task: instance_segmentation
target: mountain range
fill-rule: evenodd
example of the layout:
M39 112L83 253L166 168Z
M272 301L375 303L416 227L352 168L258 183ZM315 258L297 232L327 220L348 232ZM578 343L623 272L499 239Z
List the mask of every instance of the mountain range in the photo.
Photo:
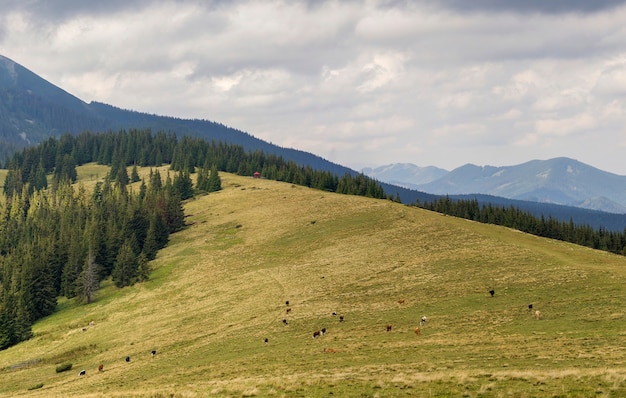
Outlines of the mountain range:
M247 133L214 121L176 118L133 111L98 102L87 103L49 82L8 58L0 55L0 164L4 163L12 154L27 146L37 144L51 137L59 137L65 133L78 134L84 131L115 131L125 129L148 129L175 133L179 136L189 136L243 146L246 151L260 151L276 155L305 167L327 171L340 176L347 173L355 175L357 171L298 149L280 147L257 138ZM413 165L395 165L382 169L363 170L363 173L378 179L387 195L398 198L406 204L436 200L441 194L451 194L450 187L460 194L469 193L481 203L492 203L505 206L513 205L536 216L549 215L562 220L620 231L626 228L626 215L616 215L607 212L625 213L624 191L618 188L625 185L617 175L608 182L601 171L590 173L582 163L575 163L569 185L560 184L562 177L548 173L541 187L537 181L529 185L530 179L519 169L482 168L470 165L450 172L434 167L419 168ZM528 180L526 190L514 188L516 181ZM596 185L586 185L579 182L582 177L596 180ZM533 175L545 174L546 170L535 165ZM566 190L566 186L579 191L577 196ZM482 181L482 185L468 186L472 182ZM615 187L615 192L607 192L606 187ZM564 169L555 165L554 170ZM586 206L586 209L571 206Z
M626 213L626 177L603 171L570 158L560 157L546 160L533 160L519 165L499 167L468 164L450 171L431 166L421 167L411 164L395 164L374 168L362 169L365 174L378 180L438 195L461 195L478 194L489 195L518 200L578 207L620 214Z

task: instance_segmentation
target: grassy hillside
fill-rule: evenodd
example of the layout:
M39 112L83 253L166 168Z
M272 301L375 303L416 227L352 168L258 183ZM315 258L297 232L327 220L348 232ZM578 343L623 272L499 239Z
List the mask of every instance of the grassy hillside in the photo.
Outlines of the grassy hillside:
M171 237L171 242L154 261L151 281L119 290L106 280L94 303L85 306L61 299L58 312L34 325L34 338L0 353L0 396L181 397L228 396L454 396L622 396L626 394L626 258L528 235L508 229L461 220L386 201L333 194L277 182L222 174L223 190L186 203L189 227ZM418 336L413 332L423 314L429 318ZM56 374L56 366L70 361L73 370ZM527 309L529 302L543 314L538 322ZM98 174L98 170L81 174L83 183ZM312 333L325 327L327 334L313 340Z

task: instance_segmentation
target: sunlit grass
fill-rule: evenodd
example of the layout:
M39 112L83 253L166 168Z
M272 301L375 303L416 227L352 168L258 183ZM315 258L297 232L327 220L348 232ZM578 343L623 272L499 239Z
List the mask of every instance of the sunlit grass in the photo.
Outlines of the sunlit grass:
M119 290L106 280L94 303L80 306L71 300L59 299L59 311L34 325L34 339L0 353L0 396L143 396L147 397L260 396L461 396L619 396L626 392L625 258L564 243L539 238L500 227L479 224L385 201L322 192L282 183L222 174L224 190L191 200L185 205L190 226L175 235L154 262L151 281ZM62 362L73 362L72 371L57 374L54 369ZM413 332L423 314L429 318L418 336ZM538 322L526 306L530 303L544 315ZM313 340L312 333L325 327L329 333ZM87 369L87 376L78 377L78 370ZM98 374L97 365L104 364L104 372Z

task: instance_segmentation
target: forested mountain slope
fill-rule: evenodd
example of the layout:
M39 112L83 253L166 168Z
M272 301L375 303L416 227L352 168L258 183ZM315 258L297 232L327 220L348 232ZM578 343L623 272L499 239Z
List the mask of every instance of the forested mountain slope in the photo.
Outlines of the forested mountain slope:
M115 131L122 129L152 129L155 133L159 131L176 134L180 137L186 135L244 147L245 151L261 150L268 154L273 154L295 162L300 165L333 172L339 176L347 172L356 174L353 170L326 160L318 156L292 148L283 148L259 139L245 132L211 121L174 118L121 109L114 106L96 102L87 103L45 80L29 70L7 58L0 55L0 163L16 150L28 145L38 144L50 136L58 138L65 133L76 135L86 131L98 132Z

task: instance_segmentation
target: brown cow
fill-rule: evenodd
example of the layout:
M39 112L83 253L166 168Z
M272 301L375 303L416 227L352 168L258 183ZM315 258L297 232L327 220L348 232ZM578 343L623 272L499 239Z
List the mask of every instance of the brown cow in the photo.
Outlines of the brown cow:
M392 325L388 324L386 326L386 331L389 332L392 330Z
M321 332L322 331L315 331L313 334L313 336L314 340L316 337L320 337L322 335Z
M291 312L291 308L287 308L286 310L286 314L289 314Z
M400 299L399 301L398 299L398 303L402 305L403 304L405 304L405 300L404 299Z
M337 349L331 348L324 348L323 351L325 353L336 353L338 352Z
M419 336L421 333L421 329L418 327L417 326L414 330L415 334Z
M103 364L100 364L98 367L98 371L101 372L103 371Z

